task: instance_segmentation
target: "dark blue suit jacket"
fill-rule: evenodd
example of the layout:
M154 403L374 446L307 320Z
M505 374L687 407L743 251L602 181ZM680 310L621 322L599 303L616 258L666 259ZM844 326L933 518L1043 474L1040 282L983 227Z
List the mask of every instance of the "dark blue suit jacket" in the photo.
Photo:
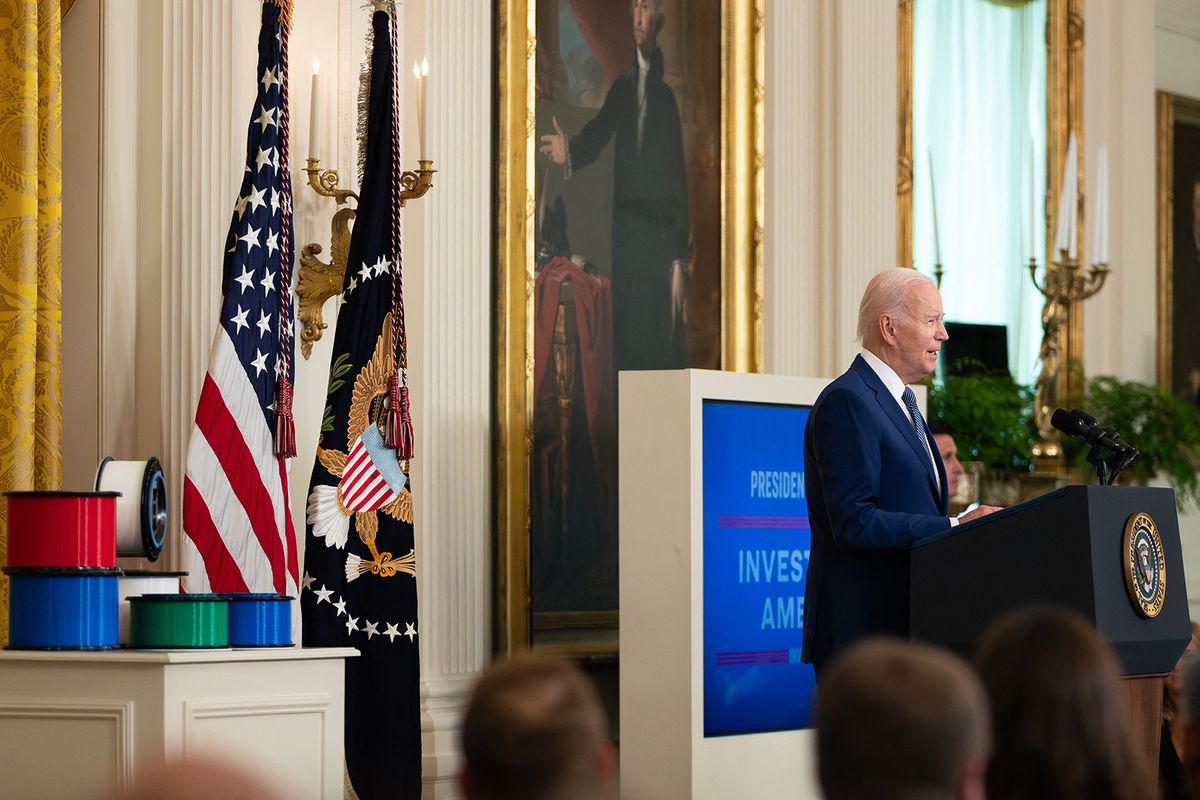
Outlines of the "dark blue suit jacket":
M805 594L803 660L822 666L853 641L871 633L907 637L909 628L909 549L916 540L949 527L948 500L944 495L945 473L937 446L927 428L924 433L937 466L936 472L908 417L868 363L859 355L844 374L832 382L818 397L807 423L804 446L805 480L811 530L811 554Z

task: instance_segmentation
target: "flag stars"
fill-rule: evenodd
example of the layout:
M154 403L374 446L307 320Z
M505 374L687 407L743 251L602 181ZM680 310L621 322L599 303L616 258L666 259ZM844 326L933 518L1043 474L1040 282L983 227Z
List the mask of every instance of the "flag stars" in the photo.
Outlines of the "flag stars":
M277 241L278 237L278 232L270 232L267 237L265 245L269 255L273 255L274 251L278 249L278 245Z
M333 604L337 610L339 616L346 614L345 607L345 600L339 600L338 602Z
M398 625L390 623L386 623L386 629L383 635L387 635L390 642L394 642L395 636L402 635L399 630Z
M274 159L275 148L270 147L265 150L259 146L257 155L255 159L255 172L260 171L265 165L274 168L275 164Z
M357 277L364 283L372 278L372 267L365 262L364 261Z
M267 269L264 279L259 283L264 289L264 296L269 296L270 292L274 289L274 281L276 273Z
M303 589L307 590L312 591L311 586L315 582L315 578L310 575L306 571L302 579Z
M377 628L378 623L371 622L368 620L364 620L365 625L361 630L367 634L368 641L375 635L379 635L379 632Z
M254 121L261 125L261 132L265 132L268 127L278 127L275 119L276 109L267 110L265 106L260 105L261 113Z
M379 277L383 275L385 271L387 271L390 266L390 262L381 256L380 256L374 266L375 276Z
M246 290L251 288L253 283L253 278L252 273L248 268L244 267L242 273L239 277L235 278L235 282L239 283L242 287L242 294Z
M274 187L270 191L270 201L269 201L272 211L272 216L280 210L280 193Z
M247 320L247 316L250 310L243 310L240 304L238 304L237 309L238 313L231 318L230 322L235 325L235 335L240 332L242 328L248 328L249 324Z
M248 199L247 197L239 196L239 197L235 204L235 212L237 213L239 221L242 219Z
M357 624L357 618L347 615L348 618L346 623L347 633L349 634L353 632L359 631Z
M260 318L256 325L260 332L260 339L265 335L270 334L270 315L264 311L260 311Z
M415 623L405 623L406 629L402 635L407 636L411 642L417 634L415 627Z
M273 69L267 68L269 69L265 70L260 82L262 83L264 92L270 91L271 85L279 85L280 82L277 75Z
M255 370L256 377L267 369L266 362L269 357L269 353L264 353L260 350L256 348L256 358L251 363Z
M313 593L317 596L317 604L324 602L329 602L332 606L332 603L330 596L334 593L323 585Z
M246 202L249 203L252 214L257 208L266 206L265 195L265 191L251 186L250 194L246 198Z
M259 237L261 230L247 224L247 231L243 236L239 237L239 241L245 242L248 246L247 253L251 252L255 247L260 246Z

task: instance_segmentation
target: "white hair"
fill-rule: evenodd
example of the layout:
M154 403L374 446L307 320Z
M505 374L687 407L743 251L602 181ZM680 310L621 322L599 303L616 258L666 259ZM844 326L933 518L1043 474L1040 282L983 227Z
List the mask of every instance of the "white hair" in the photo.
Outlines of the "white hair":
M911 289L919 285L934 285L930 278L914 269L904 268L889 268L876 273L868 283L860 302L857 329L857 339L863 342L882 316L887 315L895 319L902 318Z

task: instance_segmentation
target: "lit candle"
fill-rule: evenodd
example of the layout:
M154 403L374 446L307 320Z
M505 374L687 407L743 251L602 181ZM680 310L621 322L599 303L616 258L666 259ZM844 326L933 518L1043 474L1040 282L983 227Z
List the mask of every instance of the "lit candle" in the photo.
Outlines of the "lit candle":
M423 159L425 150L424 137L424 126L423 122L424 112L423 83L420 64L414 61L412 68L412 73L415 81L416 93L417 123L419 159Z
M427 58L423 57L420 66L420 80L418 84L420 137L420 160L426 160L425 144L428 140L427 114L425 101L430 72L430 66Z
M1108 169L1107 146L1103 144L1099 146L1098 159L1095 216L1093 258L1095 263L1108 264Z
M933 163L932 154L931 150L927 151L929 172L931 205L932 212L934 247L934 264L941 264L940 243L940 239L939 235Z
M314 159L319 158L319 132L320 128L319 99L319 70L320 66L319 57L315 57L313 63L313 71L311 83L309 137L309 158Z

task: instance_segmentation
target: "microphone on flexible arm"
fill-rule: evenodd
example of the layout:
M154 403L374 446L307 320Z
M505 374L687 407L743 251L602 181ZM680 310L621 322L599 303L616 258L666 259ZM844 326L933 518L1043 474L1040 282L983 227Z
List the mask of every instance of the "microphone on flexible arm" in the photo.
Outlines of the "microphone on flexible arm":
M1102 427L1095 418L1083 411L1074 409L1069 412L1061 408L1055 410L1051 420L1052 426L1070 436L1079 438L1092 448L1086 460L1095 466L1101 485L1110 485L1118 473L1129 466L1139 454L1136 448L1122 440L1115 429ZM1115 468L1110 460L1101 458L1104 449L1111 450L1116 460Z

